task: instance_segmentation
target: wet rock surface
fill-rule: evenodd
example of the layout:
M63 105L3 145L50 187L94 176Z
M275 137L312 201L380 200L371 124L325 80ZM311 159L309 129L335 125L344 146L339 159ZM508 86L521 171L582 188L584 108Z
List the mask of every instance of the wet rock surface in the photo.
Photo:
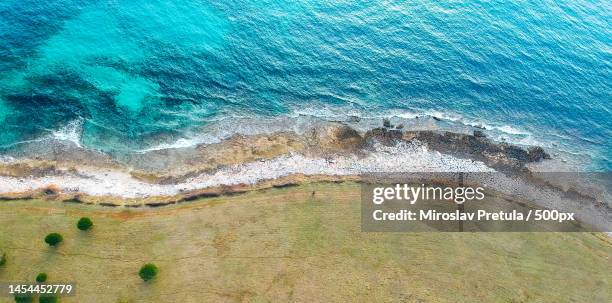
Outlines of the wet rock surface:
M332 123L314 128L301 134L289 131L251 136L237 135L218 143L200 145L192 148L162 150L135 156L134 160L122 165L116 162L109 165L107 158L100 162L95 157L84 159L80 162L91 167L110 168L123 167L135 178L145 182L159 184L176 184L204 173L210 173L225 167L259 161L264 161L294 153L301 154L309 157L332 158L338 155L365 155L376 144L387 146L393 146L401 142L418 142L425 145L428 149L460 158L483 162L494 169L505 171L526 171L525 164L550 159L550 155L540 147L534 147L527 149L504 142L495 142L487 138L482 131L476 130L470 134L431 130L406 130L392 126L389 120L384 120L383 126L363 132L341 123ZM64 167L74 167L74 162L48 161L39 161L32 160L15 163L0 164L0 175L15 177L38 177L61 174L73 174Z
M424 131L409 131L404 133L404 137L415 139L425 144L429 148L444 153L448 153L458 157L467 158L484 162L489 166L497 169L506 171L513 170L523 170L525 164L551 158L540 146L535 148L530 152L520 147L506 143L497 143L480 135L473 135L448 132Z
M481 138L485 138L486 136L482 131L478 130L474 130L473 135L475 136L473 137Z

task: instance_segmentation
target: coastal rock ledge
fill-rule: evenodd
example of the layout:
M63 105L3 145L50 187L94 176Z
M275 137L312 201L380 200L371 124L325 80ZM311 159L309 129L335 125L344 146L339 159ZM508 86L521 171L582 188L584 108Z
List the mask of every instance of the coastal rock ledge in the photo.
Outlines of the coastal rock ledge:
M336 174L331 170L318 172L312 169L308 171L299 171L299 165L283 173L260 177L252 171L253 178L231 174L261 163L257 170L269 171L266 165L273 167L282 159L296 163L311 161L311 167L332 165L336 159L343 158L343 162L361 164L362 160L378 152L381 146L391 148L402 144L416 146L451 159L459 159L465 163L474 163L491 170L513 173L528 173L526 164L551 158L541 147L524 148L503 142L494 142L481 133L469 134L430 130L402 130L389 125L364 131L360 131L340 123L330 123L301 133L287 132L247 136L237 135L215 144L204 144L189 148L154 151L119 160L106 158L100 161L100 155L87 159L87 151L70 150L76 157L59 148L34 160L22 159L0 163L0 199L7 200L13 199L36 198L98 204L103 200L112 205L135 205L175 203L209 195L214 196L270 187L275 187L313 181L329 181L358 180L359 170L346 170ZM118 193L116 198L111 193L115 185L117 190L134 183L129 195ZM418 170L419 159L415 159L408 171ZM390 155L386 162L397 160L398 155ZM96 185L109 187L107 191L97 190Z

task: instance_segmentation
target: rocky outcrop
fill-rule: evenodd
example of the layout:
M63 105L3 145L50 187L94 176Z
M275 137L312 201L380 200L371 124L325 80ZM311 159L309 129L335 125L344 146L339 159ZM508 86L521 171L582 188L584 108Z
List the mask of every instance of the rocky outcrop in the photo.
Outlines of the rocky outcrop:
M534 147L530 147L528 150L528 158L529 162L537 162L546 159L551 159L550 155L544 151L545 150L541 147L538 146Z
M506 143L500 143L494 142L481 135L472 135L448 132L426 131L409 131L402 134L404 140L417 140L421 142L431 149L444 153L463 158L467 158L484 162L489 166L499 170L509 171L510 170L522 170L525 164L551 158L541 147L533 148L529 151L517 146Z
M311 154L322 154L345 153L355 152L363 147L365 142L363 136L356 130L348 126L341 124L334 124L325 127L313 129L305 135L307 144L306 151Z
M482 131L478 130L474 130L473 133L474 137L479 138L485 138L486 136Z
M390 120L386 118L384 119L383 120L383 127L386 128L392 128L393 126L390 121Z
M16 177L21 177L25 176L34 177L40 177L50 175L56 175L63 174L63 171L58 169L55 164L47 161L30 161L28 162L20 162L4 164L0 164L0 175Z
M402 140L403 136L403 131L396 129L389 129L384 127L382 128L376 128L369 131L364 136L367 141L371 142L376 141L388 146L393 145L398 141Z
M406 130L395 128L388 122L386 127L381 127L362 132L341 123L331 123L313 128L302 134L287 131L278 133L249 136L237 135L216 144L205 144L189 149L155 151L137 156L142 158L138 161L156 163L161 167L156 169L129 169L129 165L119 168L130 174L132 178L152 184L178 184L206 173L211 174L221 169L243 164L269 160L292 154L299 154L306 157L332 159L338 155L342 156L353 155L362 156L371 151L375 143L391 146L403 141L408 142L414 141L424 145L431 150L461 158L481 161L492 168L503 171L524 171L527 163L551 158L540 146L526 149L503 142L495 142L489 139L479 130L475 130L473 134L468 134L430 130ZM18 163L7 163L0 165L0 175L18 178L36 178L58 174L80 178L90 178L86 175L79 175L79 171L63 166L59 162L41 161L23 161ZM87 163L93 171L103 170L114 171L102 164ZM50 190L48 193L36 192L35 196L41 195L47 197L56 194Z

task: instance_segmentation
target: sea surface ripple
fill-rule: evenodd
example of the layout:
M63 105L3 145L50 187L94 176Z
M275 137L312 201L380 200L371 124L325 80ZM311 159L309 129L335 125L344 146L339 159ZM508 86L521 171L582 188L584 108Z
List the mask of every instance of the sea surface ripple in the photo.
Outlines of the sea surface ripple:
M257 128L257 120L309 116L342 121L391 117L399 121L434 118L451 129L459 126L480 127L496 140L506 140L525 145L537 145L586 158L590 170L611 170L612 159L612 2L599 0L521 1L280 1L119 0L109 1L81 0L3 0L0 9L0 153L10 153L27 142L49 138L72 141L79 146L112 154L131 152L204 142L212 136L205 128L221 121L253 122L238 128Z

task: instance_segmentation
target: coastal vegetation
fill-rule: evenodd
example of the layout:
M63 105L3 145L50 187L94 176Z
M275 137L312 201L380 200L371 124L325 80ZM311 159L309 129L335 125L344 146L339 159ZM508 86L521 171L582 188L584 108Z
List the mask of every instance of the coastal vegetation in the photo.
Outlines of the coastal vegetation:
M149 263L142 266L139 272L139 275L142 280L146 282L152 279L157 275L158 269L156 265Z
M77 223L77 228L82 231L85 231L91 229L93 225L93 223L91 219L87 217L81 217Z
M15 302L18 303L29 303L34 302L34 298L29 296L17 296L17 294L14 298Z
M61 242L63 241L63 238L61 234L57 233L51 233L47 235L44 240L45 242L46 243L51 246L56 246Z
M39 299L39 303L55 303L59 302L59 298L55 296L41 296Z
M44 273L39 273L36 277L36 281L40 283L46 282L47 278L48 278L47 274L43 272Z

